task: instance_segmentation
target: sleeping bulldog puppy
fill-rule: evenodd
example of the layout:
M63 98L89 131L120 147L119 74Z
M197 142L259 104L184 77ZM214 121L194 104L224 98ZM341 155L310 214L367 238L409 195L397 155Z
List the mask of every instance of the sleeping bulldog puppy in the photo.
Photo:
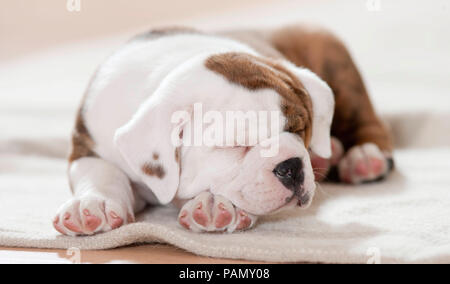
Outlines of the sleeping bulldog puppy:
M360 75L344 45L327 31L295 26L269 31L239 31L214 34L179 28L152 31L133 39L111 56L100 66L90 82L76 120L69 163L69 178L73 197L61 207L54 220L55 229L65 235L88 235L109 231L135 221L135 214L150 204L174 204L180 208L178 219L180 225L195 232L234 231L251 228L259 216L294 207L307 207L313 199L316 183L328 176L349 184L377 181L386 176L392 168L390 135L375 113Z

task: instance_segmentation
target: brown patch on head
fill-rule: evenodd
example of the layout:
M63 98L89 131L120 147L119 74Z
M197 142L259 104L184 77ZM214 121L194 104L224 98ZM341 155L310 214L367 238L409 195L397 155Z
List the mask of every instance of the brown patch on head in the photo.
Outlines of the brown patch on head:
M272 89L282 96L282 103L281 108L287 119L285 130L299 135L303 140L307 148L312 134L312 103L310 98L303 85L296 76L280 64L273 60L261 58L243 53L225 53L212 56L207 60L205 64L207 68L223 76L232 83L240 85L251 90L268 89Z
M163 167L160 164L156 163L148 162L144 164L141 169L143 173L149 176L155 176L161 179L165 176L165 171Z
M158 160L159 158L159 154L156 152L153 153L153 158L154 160Z
M75 127L72 136L72 146L71 153L69 157L69 161L70 163L81 158L86 157L94 157L98 155L92 150L95 144L91 137L87 128L84 122L81 109L80 109L77 115Z

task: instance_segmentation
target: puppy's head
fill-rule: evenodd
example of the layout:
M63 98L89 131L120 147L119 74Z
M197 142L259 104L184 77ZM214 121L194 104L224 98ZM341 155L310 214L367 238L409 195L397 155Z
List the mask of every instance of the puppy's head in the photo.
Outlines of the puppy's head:
M124 158L155 194L163 204L175 198L188 199L205 190L222 195L247 212L258 215L268 214L294 205L305 207L309 205L314 195L315 185L308 149L325 158L331 156L330 131L334 107L332 91L323 81L310 71L299 68L285 61L273 61L242 53L223 53L191 62L167 78L161 85L156 94L141 108L133 119L116 133L116 143Z

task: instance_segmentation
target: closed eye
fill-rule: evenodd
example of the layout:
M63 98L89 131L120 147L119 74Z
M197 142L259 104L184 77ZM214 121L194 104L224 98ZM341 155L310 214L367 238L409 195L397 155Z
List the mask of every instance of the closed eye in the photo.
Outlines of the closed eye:
M243 159L248 153L251 149L253 147L249 146L236 146L232 147L215 147L215 149L220 150L229 151L232 155L236 155L240 158L238 159Z

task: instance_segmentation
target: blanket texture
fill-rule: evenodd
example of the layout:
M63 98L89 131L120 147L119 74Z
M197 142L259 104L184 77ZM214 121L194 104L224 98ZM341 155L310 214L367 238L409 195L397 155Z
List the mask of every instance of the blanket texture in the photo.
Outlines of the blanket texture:
M176 209L168 207L153 207L138 216L137 222L106 234L75 238L60 236L53 230L51 221L58 207L71 196L67 182L65 157L76 107L86 85L97 64L129 35L64 46L30 57L3 62L0 68L0 246L46 248L108 249L130 244L154 242L168 243L200 255L229 258L281 262L370 263L428 262L450 263L450 102L448 98L449 83L446 70L449 64L448 49L450 41L444 30L436 27L449 23L449 17L439 13L426 23L416 21L430 11L432 5L406 1L383 2L383 12L368 12L362 2L346 0L324 7L317 4L297 9L294 4L281 4L263 9L218 16L189 23L202 27L219 28L221 23L276 25L300 20L318 22L330 27L349 43L362 70L368 80L375 105L392 126L397 148L395 152L396 171L383 183L354 186L323 184L318 189L312 208L262 218L253 230L234 234L197 234L186 231L176 223ZM429 46L434 52L424 54L417 42ZM418 40L418 34L424 35L424 39Z
M66 164L65 160L49 157L7 153L0 154L0 245L13 247L105 249L137 243L160 242L168 243L201 255L252 260L285 262L302 261L334 263L399 262L450 262L449 222L450 208L450 149L406 150L396 152L398 170L385 182L355 187L327 184L323 184L318 191L312 207L306 210L297 210L261 219L255 228L249 231L235 234L198 234L187 232L176 223L177 211L169 207L156 207L148 209L137 218L138 222L108 233L89 237L72 238L58 235L52 228L51 220L58 206L70 196L65 176Z

